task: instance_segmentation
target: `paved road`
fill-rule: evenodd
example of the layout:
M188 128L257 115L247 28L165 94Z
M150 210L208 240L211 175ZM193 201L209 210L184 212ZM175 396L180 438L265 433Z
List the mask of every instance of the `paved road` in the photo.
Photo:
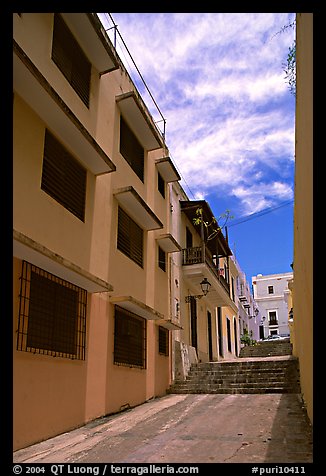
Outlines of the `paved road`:
M186 395L171 394L148 402L119 414L99 419L80 428L14 453L14 462L87 463L231 463L312 463L312 433L298 396L293 394L233 395L212 394Z

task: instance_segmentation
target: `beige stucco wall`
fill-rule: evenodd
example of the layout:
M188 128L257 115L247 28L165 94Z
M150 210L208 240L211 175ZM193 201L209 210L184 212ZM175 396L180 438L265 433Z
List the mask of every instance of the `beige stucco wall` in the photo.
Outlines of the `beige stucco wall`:
M28 56L46 79L84 125L91 134L95 135L98 117L99 72L92 65L91 78L91 84L90 107L87 109L77 95L73 91L71 87L57 66L51 59L53 20L53 13L23 13L21 17L13 13L13 28L14 38Z
M23 447L36 441L50 437L79 425L84 421L86 400L87 366L85 361L76 361L34 354L27 352L16 351L16 338L18 326L19 286L19 278L21 271L21 260L14 258L13 267L13 336L14 340L13 345L14 350L13 361L13 423L14 449Z
M114 96L133 89L133 85L126 73L120 69L99 78L98 72L92 71L90 110L86 109L50 58L53 14L23 14L21 18L14 14L15 38L39 69L110 158L116 166L116 172L96 177L88 170L85 222L81 221L42 190L41 183L44 133L46 125L18 94L14 93L13 152L13 214L14 228L41 245L112 285L114 291L88 294L86 344L86 361L81 361L45 356L14 350L14 450L68 430L100 416L118 411L126 405L135 406L155 396L164 394L171 381L171 356L160 355L158 351L158 325L153 321L146 321L147 337L147 368L142 369L113 365L114 331L114 306L110 301L111 296L131 296L154 309L166 318L170 317L169 301L168 270L164 273L157 265L158 252L155 231L144 232L144 268L140 267L117 249L117 223L118 203L113 194L118 187L133 186L164 225L161 233L168 233L169 196L164 200L158 191L155 158L163 157L163 151L145 153L145 180L143 184L119 152L119 135L120 113ZM15 350L19 296L19 278L21 271L21 260L14 258L13 335Z
M297 24L296 61L297 65L296 88L296 118L295 179L294 235L294 280L293 301L295 341L295 353L299 357L301 386L309 417L313 421L313 15L309 13L298 13L297 18Z

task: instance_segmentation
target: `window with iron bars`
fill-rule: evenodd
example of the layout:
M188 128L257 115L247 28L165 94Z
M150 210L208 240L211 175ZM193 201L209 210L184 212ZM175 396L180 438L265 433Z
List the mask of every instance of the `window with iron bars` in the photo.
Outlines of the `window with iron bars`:
M86 323L87 291L44 270L23 260L22 265L22 273L20 279L19 311L17 337L17 350L28 352L72 359L85 360Z
M139 316L130 312L125 309L115 306L114 335L114 364L132 367L137 367L142 369L146 369L146 320Z

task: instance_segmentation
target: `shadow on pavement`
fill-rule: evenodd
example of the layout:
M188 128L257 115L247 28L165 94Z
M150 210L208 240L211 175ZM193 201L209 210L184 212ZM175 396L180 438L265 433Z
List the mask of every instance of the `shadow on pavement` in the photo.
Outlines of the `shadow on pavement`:
M283 394L280 400L277 412L272 425L271 433L266 442L268 445L266 456L266 463L313 463L313 442L312 427L301 399L301 394ZM282 460L280 460L280 455L283 455Z

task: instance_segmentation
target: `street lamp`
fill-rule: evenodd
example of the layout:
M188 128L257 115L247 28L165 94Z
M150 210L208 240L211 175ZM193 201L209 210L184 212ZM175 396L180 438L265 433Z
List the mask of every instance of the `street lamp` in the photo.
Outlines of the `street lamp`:
M200 283L200 284L202 291L203 294L199 295L189 295L185 297L185 302L188 303L193 299L198 300L207 295L209 291L211 284L207 279L206 276Z

